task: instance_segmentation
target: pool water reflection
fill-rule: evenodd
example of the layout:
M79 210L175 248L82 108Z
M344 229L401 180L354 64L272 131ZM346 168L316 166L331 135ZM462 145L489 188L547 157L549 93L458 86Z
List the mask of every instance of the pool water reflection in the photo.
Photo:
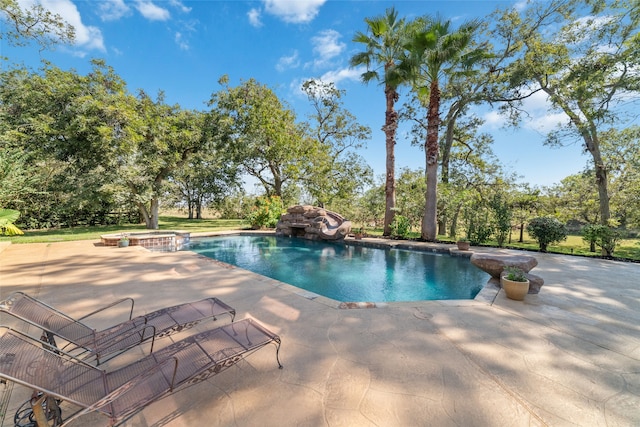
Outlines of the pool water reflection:
M473 299L486 283L489 275L471 264L468 258L435 253L397 249L385 249L283 237L243 235L192 239L188 250L295 286L342 302L361 301L383 302L454 299Z

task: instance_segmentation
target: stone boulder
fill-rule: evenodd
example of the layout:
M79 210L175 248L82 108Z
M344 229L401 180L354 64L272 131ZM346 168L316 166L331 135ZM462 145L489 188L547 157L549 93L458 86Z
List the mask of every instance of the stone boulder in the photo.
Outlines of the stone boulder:
M536 257L525 255L513 255L484 253L474 253L470 259L472 264L476 266L489 274L494 278L499 279L505 267L516 267L522 269L526 274L538 264Z
M335 212L328 211L323 208L306 205L298 205L287 208L287 213L282 215L276 227L276 235L300 237L310 240L342 240L348 235L351 229L351 222Z

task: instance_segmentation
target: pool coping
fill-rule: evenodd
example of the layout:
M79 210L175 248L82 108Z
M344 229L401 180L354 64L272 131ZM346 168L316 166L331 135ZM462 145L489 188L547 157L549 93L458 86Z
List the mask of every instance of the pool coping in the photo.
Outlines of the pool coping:
M237 268L257 276L260 281L329 307L340 309L351 309L401 307L411 307L428 303L433 303L450 306L492 305L501 289L497 281L491 277L488 281L473 299L418 300L410 301L379 302L373 301L358 301L342 302L254 272L237 266L194 253L200 258L214 262L227 268ZM340 241L331 241L329 243L371 247L382 249L402 249L447 254L454 256L470 258L473 254L473 250L460 251L455 244L437 243L386 239L371 237L365 237L358 239L348 237ZM276 236L275 232L270 230L235 230L230 231L191 233L191 238L199 238L240 235L271 236Z

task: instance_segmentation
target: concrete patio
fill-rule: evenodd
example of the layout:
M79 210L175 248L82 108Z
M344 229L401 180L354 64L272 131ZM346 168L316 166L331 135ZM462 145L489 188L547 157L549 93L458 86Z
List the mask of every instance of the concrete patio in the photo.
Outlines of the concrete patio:
M639 426L640 418L640 264L534 253L540 264L532 271L546 282L539 295L527 295L524 302L508 300L501 291L492 300L391 303L384 307L365 309L339 309L334 301L314 297L282 283L187 252L153 253L139 247L104 247L91 240L65 243L0 245L0 291L2 298L15 291L24 291L76 317L126 295L135 298L134 315L181 302L215 296L237 309L237 318L253 317L281 336L282 371L276 367L275 347L264 348L223 373L148 406L125 423L128 427L245 426L575 426ZM0 385L0 401L7 409L1 426L12 426L15 409L31 394L21 386ZM96 414L80 419L74 426L107 426L109 420ZM108 363L124 363L139 356L143 349L135 349ZM99 319L95 325L112 323L117 319ZM169 344L171 337L156 344ZM198 328L216 326L212 322ZM0 323L11 323L4 316ZM63 416L70 411L63 405Z

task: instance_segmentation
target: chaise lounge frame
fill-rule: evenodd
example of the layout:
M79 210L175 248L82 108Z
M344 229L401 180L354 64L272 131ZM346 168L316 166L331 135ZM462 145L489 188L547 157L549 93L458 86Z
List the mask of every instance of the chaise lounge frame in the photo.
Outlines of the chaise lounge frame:
M190 336L144 357L130 364L108 372L85 362L47 343L39 341L23 333L4 326L0 326L4 333L0 338L0 377L31 388L42 393L31 402L35 414L45 399L50 398L63 400L82 408L63 421L61 415L57 414L61 427L88 413L98 412L109 417L111 426L118 425L155 401L176 391L198 383L231 367L253 352L272 343L276 346L276 359L278 367L282 368L279 358L281 338L252 319L246 319Z
M160 309L145 315L133 317L134 300L130 298L123 298L76 319L69 316L49 305L22 292L17 292L0 302L0 313L5 313L43 330L43 335L50 344L57 346L56 337L67 342L61 349L85 360L95 359L97 365L129 349L151 339L151 352L156 338L161 338L190 328L205 320L215 320L222 315L230 315L232 323L236 313L234 309L217 298L209 298ZM122 303L130 303L129 316L127 320L102 330L97 330L81 322Z

